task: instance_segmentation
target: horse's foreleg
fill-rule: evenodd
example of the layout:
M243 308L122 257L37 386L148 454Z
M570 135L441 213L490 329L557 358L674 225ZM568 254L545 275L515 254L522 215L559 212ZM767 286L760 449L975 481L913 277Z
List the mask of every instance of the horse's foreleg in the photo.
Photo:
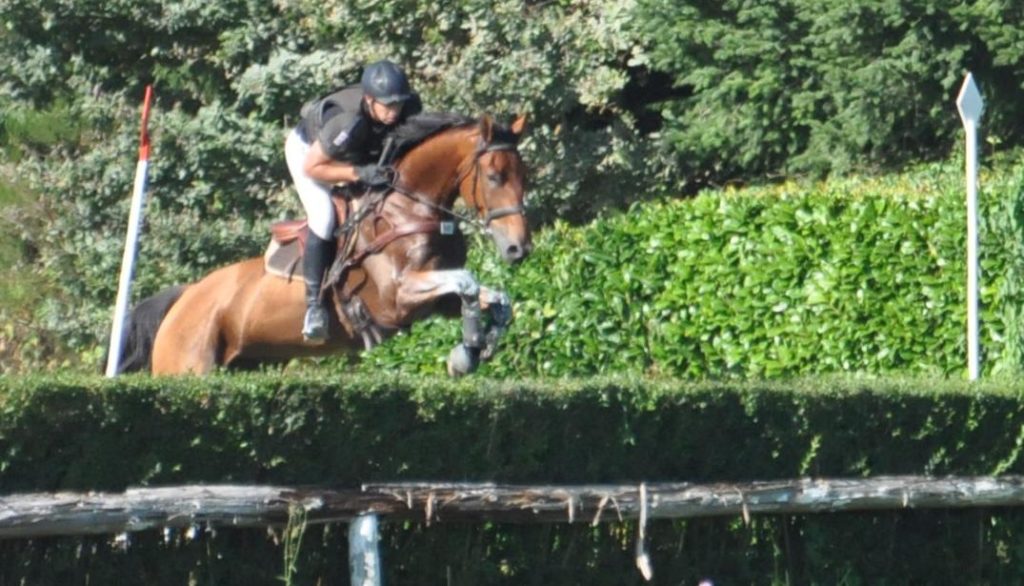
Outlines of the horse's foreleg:
M484 342L480 357L485 361L492 358L497 349L498 343L512 320L512 308L511 301L505 292L485 287L481 287L479 296L482 310L490 315L490 321L486 328L484 336Z
M448 371L450 375L457 376L471 373L477 368L485 341L481 304L481 288L474 277L468 270L457 270L416 272L405 275L397 292L396 300L399 311L408 315L412 314L416 309L445 295L452 294L458 295L462 301L463 341L453 348L448 358Z

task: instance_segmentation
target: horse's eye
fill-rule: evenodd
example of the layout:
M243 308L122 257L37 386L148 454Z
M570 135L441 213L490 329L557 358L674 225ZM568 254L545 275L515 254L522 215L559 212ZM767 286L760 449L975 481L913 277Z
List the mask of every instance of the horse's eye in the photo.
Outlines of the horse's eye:
M493 171L487 173L487 178L489 182L493 185L499 185L503 182L503 178L502 174L498 172Z

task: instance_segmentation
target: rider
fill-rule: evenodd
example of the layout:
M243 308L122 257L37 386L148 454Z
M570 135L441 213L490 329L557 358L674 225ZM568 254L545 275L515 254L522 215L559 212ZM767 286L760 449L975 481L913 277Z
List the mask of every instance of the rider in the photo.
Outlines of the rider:
M335 212L330 195L333 186L354 187L349 193L361 193L360 187L379 187L389 183L388 173L378 165L386 134L398 124L422 109L422 104L402 69L387 59L366 65L359 85L348 86L303 106L299 123L286 139L285 150L287 164L306 214L309 228L304 253L303 266L307 306L302 333L306 341L323 342L327 335L328 315L319 294L324 273L332 261L337 247L334 231L336 225Z

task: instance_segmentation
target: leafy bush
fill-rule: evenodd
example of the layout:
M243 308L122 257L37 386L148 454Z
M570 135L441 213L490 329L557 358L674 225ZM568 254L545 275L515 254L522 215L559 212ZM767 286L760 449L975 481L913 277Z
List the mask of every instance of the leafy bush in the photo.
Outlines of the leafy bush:
M771 376L840 371L962 373L965 365L965 218L962 166L930 165L904 175L701 193L696 199L633 207L628 213L577 229L558 223L541 233L534 255L515 271L495 264L484 241L473 248L481 282L508 289L515 302L516 319L499 354L482 372L492 376L564 376L624 372L696 377ZM1023 172L1019 169L986 175L981 182L981 341L985 372L1013 372L1021 369L1021 276L1024 269ZM458 324L434 321L367 354L364 368L441 373L446 349L459 339Z
M271 220L300 213L280 154L282 135L295 121L302 101L353 80L369 59L391 57L406 66L429 108L474 114L529 113L531 131L520 147L531 170L531 219L567 237L561 218L576 226L624 210L642 216L635 204L729 179L892 166L921 157L945 156L959 131L952 100L965 68L973 69L989 102L986 124L993 144L1017 145L1018 100L1008 98L1020 85L1020 10L1001 1L965 6L943 0L866 5L780 0L759 4L604 0L588 3L469 0L441 5L420 0L342 3L301 0L274 3L11 0L0 17L0 113L3 117L4 174L35 193L47 217L46 230L16 228L13 234L31 245L45 281L61 283L67 294L32 308L41 331L63 340L88 363L106 332L134 168L138 101L145 83L156 83L150 203L135 291L137 299L171 283L192 280L215 266L260 252ZM596 330L608 333L608 342L587 342L598 370L623 367L674 372L790 371L792 349L781 343L773 363L736 365L736 332L654 331L646 322L668 316L684 321L674 300L649 297L651 285L632 281L610 284L606 290L623 293L622 308L606 315L580 300L581 325L567 325L549 299L528 310L548 314L530 323L574 336ZM563 260L566 271L616 270L615 262L646 263L641 252L606 250L597 258ZM524 360L556 364L573 343L545 337L523 352ZM689 356L656 355L661 339L694 335ZM878 369L916 362L920 348L909 357L878 360ZM689 270L657 254L663 270ZM623 235L623 244L648 246L642 237ZM769 338L745 339L767 353ZM887 352L871 343L863 353Z

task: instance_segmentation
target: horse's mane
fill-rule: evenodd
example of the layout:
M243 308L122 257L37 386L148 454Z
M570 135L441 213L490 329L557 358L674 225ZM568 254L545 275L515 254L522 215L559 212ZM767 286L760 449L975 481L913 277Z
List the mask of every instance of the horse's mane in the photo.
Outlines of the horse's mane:
M401 157L414 147L429 138L445 130L466 126L476 123L476 119L459 114L440 112L426 112L412 116L393 130L390 136L394 139L396 158Z

